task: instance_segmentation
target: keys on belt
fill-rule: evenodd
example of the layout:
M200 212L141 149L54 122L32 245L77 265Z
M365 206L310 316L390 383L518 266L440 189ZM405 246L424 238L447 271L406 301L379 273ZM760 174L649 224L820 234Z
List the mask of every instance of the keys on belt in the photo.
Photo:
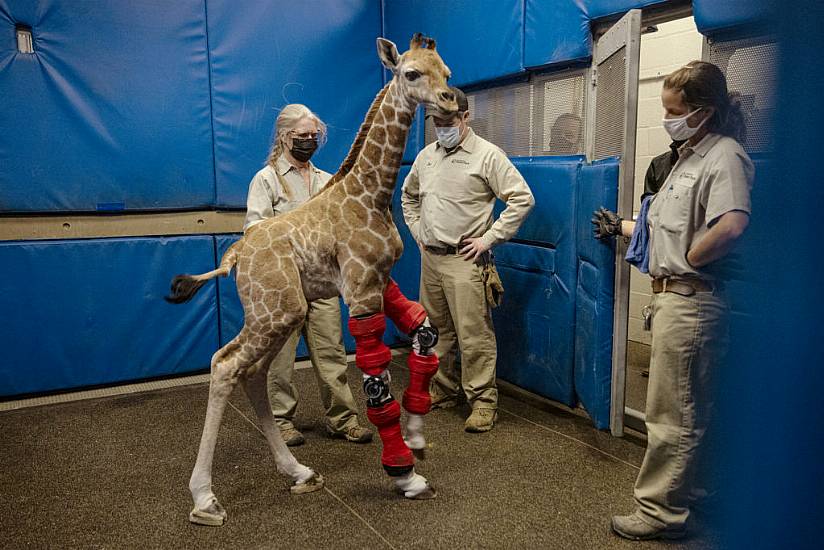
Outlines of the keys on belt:
M652 293L670 292L685 296L690 296L698 292L712 292L715 286L710 282L699 279L677 279L669 277L652 279Z
M456 255L458 252L458 248L451 246L434 246L426 245L425 249L429 252L436 255Z

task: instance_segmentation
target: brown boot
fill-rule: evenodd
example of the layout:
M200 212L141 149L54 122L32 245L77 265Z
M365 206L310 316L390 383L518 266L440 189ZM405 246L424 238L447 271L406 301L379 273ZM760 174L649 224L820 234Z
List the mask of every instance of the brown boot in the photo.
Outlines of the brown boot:
M334 438L341 438L354 443L368 443L372 441L373 433L370 429L358 425L346 428L342 431L333 431L331 428L327 427L327 433Z
M299 446L305 443L305 439L301 432L300 432L293 426L280 429L280 433L286 445L290 447Z
M482 408L473 409L471 414L465 422L465 429L467 432L478 433L490 431L493 427L494 423L497 418L497 413L496 409Z

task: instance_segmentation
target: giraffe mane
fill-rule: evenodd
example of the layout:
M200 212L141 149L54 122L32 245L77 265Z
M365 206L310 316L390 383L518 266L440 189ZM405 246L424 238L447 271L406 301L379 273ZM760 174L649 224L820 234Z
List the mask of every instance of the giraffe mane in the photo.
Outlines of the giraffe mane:
M349 152L337 171L324 187L322 191L328 189L338 182L344 179L347 174L351 171L355 164L371 127L375 116L378 111L390 85L386 84L379 92L373 101L357 134Z

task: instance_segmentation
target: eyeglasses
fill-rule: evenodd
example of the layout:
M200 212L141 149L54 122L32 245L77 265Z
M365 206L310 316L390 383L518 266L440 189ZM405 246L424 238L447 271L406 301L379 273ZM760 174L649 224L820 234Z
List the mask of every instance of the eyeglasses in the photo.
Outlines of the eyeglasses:
M294 138L301 139L308 139L317 140L320 135L316 132L309 132L297 133L293 130L288 133Z

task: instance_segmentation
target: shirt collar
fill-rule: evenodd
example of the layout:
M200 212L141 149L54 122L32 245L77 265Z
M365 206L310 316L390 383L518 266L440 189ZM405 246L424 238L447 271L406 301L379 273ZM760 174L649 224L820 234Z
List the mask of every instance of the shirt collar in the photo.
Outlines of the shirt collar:
M277 171L280 175L285 175L291 170L298 170L286 159L285 154L281 154L278 159L276 163ZM320 171L310 161L309 166L312 172L316 173Z
M472 128L468 126L466 137L449 153L456 151L459 147L470 154L474 151L477 140L477 137ZM436 148L443 149L445 150L441 144L436 141Z
M691 149L695 153L704 158L712 147L722 136L712 132L708 132L695 146L689 146L687 141L683 144L680 150L682 152L687 149Z

